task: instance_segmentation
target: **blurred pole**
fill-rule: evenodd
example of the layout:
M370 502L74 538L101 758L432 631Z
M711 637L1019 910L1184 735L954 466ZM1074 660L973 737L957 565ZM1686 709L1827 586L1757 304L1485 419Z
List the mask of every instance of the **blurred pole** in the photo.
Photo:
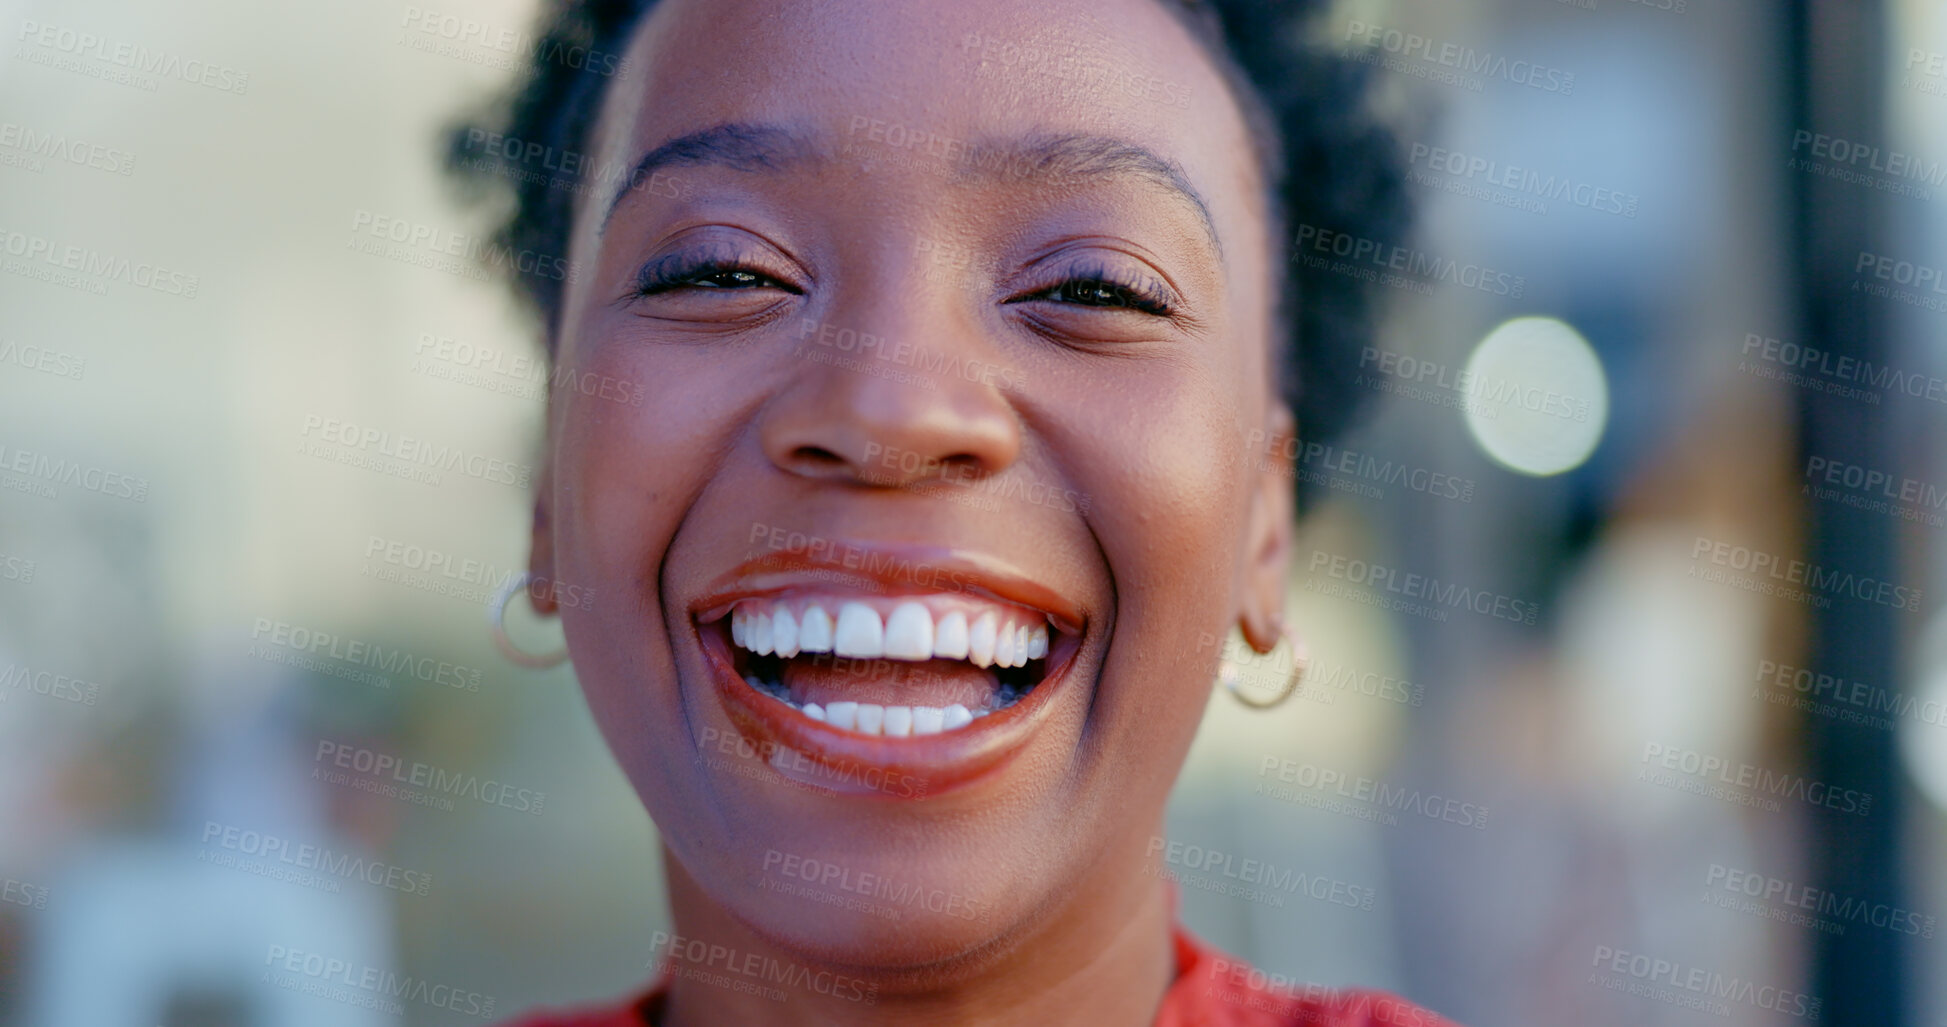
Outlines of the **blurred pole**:
M1812 174L1788 171L1800 334L1807 345L1881 366L1893 358L1890 301L1851 290L1860 253L1887 253L1883 203L1877 190ZM1901 902L1901 793L1894 731L1811 715L1804 722L1809 778L1873 795L1870 815L1863 817L1824 806L1813 807L1811 860L1813 884L1841 900ZM1887 137L1882 90L1886 65L1884 0L1803 0L1790 6L1791 132L1806 130L1883 143ZM1814 932L1813 992L1822 998L1824 1024L1899 1027L1907 1022L1907 978L1900 935L1888 930L1852 930L1843 935ZM1826 609L1810 609L1810 662L1813 670L1890 689L1898 683L1899 618L1914 614L1836 594ZM1821 568L1903 585L1913 574L1898 561L1900 523L1884 514L1805 498L1806 560ZM1901 460L1887 409L1805 388L1799 392L1800 470L1811 455L1897 473Z

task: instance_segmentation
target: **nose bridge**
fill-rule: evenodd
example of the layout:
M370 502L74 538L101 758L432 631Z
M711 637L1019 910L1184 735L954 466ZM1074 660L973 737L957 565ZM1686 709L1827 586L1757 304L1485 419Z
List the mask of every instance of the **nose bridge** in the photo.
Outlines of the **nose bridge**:
M1014 462L1020 451L1020 425L998 375L966 373L968 366L991 367L995 355L972 311L954 298L950 284L918 273L917 263L907 259L880 273L839 285L816 316L799 320L789 380L765 409L761 431L767 455L778 468L801 476L845 479L872 485L901 486L946 473L982 476L998 473Z

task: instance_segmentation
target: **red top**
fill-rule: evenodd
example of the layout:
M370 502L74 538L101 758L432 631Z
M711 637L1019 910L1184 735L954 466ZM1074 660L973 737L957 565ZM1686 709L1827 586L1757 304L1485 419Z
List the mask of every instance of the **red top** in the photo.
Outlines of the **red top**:
M1265 974L1207 947L1178 925L1172 933L1179 973L1163 1000L1153 1027L1458 1027L1450 1021L1387 993L1368 990L1330 991L1308 985L1295 990L1280 986ZM621 1006L556 1014L535 1014L508 1027L657 1027L667 995L667 975L651 992Z

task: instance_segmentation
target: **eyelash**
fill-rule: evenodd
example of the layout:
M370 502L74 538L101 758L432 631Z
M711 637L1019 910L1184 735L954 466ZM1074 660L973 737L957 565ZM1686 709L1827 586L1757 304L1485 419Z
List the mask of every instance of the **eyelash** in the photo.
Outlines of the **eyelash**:
M646 264L637 272L633 293L639 297L655 295L683 287L729 290L770 286L797 295L801 291L735 258L678 254ZM1125 308L1156 317L1170 317L1176 311L1167 291L1151 283L1134 281L1102 267L1077 267L1070 276L1052 286L1010 301L1049 300L1071 305L1096 308ZM700 280L720 275L737 275L749 278L734 285L701 285ZM1095 290L1108 293L1097 302L1076 297L1089 295L1081 290Z
M1085 289L1106 290L1111 295L1103 302L1088 302L1072 298L1055 300L1074 305L1099 308L1127 308L1155 317L1170 317L1176 310L1166 289L1154 283L1135 280L1100 266L1082 266L1074 269L1067 278L1049 288L1024 296L1013 302L1040 299L1054 299L1066 290Z
M636 274L633 293L639 297L659 294L681 287L728 290L764 286L776 288L795 294L801 291L736 258L680 254L647 263ZM732 285L703 285L700 280L719 275L739 275L754 280Z

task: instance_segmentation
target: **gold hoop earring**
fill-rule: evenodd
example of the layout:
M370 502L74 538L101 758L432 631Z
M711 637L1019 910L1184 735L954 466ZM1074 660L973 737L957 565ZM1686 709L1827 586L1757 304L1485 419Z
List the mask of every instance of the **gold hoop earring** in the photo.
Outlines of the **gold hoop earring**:
M518 648L507 633L504 622L507 607L516 592L524 591L530 580L530 575L525 572L508 579L497 592L488 608L488 622L491 636L500 653L510 662L529 669L546 669L559 665L569 657L566 645L555 651L537 654L524 651Z
M1219 679L1237 702L1249 708L1262 711L1277 707L1290 698L1299 688L1309 666L1309 656L1305 646L1284 626L1278 628L1280 643L1266 658L1274 658L1281 647L1287 651L1292 664L1292 670L1277 695L1267 700L1252 697L1244 689L1245 671L1239 664L1227 658L1221 659L1219 667Z

